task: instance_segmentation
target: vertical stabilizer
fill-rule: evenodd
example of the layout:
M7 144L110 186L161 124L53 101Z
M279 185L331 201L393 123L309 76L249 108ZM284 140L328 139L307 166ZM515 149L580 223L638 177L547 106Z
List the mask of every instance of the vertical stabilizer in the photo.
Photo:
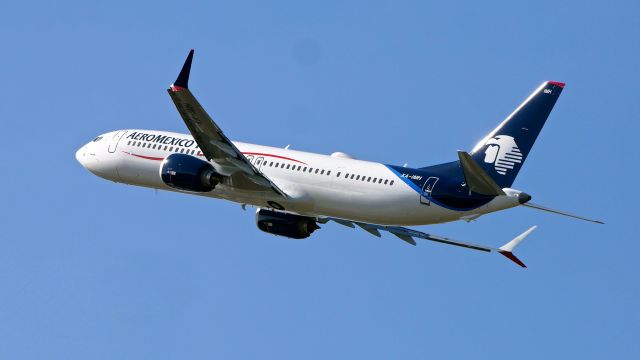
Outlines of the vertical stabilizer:
M494 180L502 188L511 186L524 162L550 113L553 108L565 85L559 82L547 81L538 88L510 115L496 128L475 146L471 153L473 158Z

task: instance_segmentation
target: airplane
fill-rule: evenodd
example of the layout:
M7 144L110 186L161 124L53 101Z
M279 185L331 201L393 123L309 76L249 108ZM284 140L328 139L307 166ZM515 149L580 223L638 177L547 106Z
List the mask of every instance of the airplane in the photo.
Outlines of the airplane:
M420 168L384 164L356 159L342 152L327 155L231 141L207 113L189 89L188 83L194 52L192 48L177 78L167 91L191 135L163 131L136 129L119 130L100 135L76 151L76 158L81 165L95 175L114 182L227 200L241 204L243 209L248 205L256 208L256 225L263 232L294 239L306 239L323 224L332 222L352 228L358 227L379 238L383 230L412 245L416 245L415 239L423 239L484 252L498 252L522 267L527 266L513 254L513 249L537 227L533 226L504 245L496 248L411 229L404 226L436 224L460 220L471 221L485 214L522 206L602 224L603 222L534 204L531 195L511 187L551 111L564 88L564 82L545 81L502 122L479 142L470 152L457 151L458 160Z

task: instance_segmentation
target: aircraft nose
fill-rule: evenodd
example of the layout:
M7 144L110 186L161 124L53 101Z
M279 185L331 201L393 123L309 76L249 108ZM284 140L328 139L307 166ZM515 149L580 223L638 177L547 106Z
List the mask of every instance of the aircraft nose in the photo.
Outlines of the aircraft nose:
M76 151L75 157L78 162L87 170L97 176L110 180L119 181L119 175L117 170L119 165L119 158L113 153L107 152L107 143L104 141L100 141L106 135L101 135L94 140L86 144Z
M86 167L85 165L86 147L87 147L85 144L84 146L77 150L76 154L75 155L77 161L84 167Z

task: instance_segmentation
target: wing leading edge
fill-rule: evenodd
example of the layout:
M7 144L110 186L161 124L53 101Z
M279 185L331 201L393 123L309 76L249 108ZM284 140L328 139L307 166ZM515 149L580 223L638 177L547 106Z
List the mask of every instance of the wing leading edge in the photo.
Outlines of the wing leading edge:
M239 189L260 191L271 190L280 196L287 198L287 194L257 169L248 160L227 137L220 128L207 113L188 88L188 83L194 51L192 48L175 82L167 90L177 109L197 144L207 159L217 165L217 170L227 177L227 184Z
M526 268L525 264L512 253L515 247L519 244L532 232L538 227L533 226L504 245L498 248L491 247L457 240L451 238L423 232L399 226L389 226L355 222L342 219L332 218L326 218L322 220L328 221L330 220L345 226L355 228L354 224L375 236L381 237L380 231L385 231L394 235L404 241L412 245L417 245L415 238L427 240L484 252L498 252L520 266Z

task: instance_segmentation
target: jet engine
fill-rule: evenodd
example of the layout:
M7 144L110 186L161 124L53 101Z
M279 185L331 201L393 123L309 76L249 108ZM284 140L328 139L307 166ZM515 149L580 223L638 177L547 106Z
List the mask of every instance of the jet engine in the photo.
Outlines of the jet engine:
M222 181L222 175L216 172L213 166L209 163L193 156L179 153L175 153L166 157L163 161L160 171L160 175L164 183L169 186L176 189L197 192L208 192L213 190L218 183Z
M290 238L297 239L303 239L308 237L316 230L320 228L317 224L315 220L307 217L264 209L260 209L256 214L256 222L259 229L265 232Z

